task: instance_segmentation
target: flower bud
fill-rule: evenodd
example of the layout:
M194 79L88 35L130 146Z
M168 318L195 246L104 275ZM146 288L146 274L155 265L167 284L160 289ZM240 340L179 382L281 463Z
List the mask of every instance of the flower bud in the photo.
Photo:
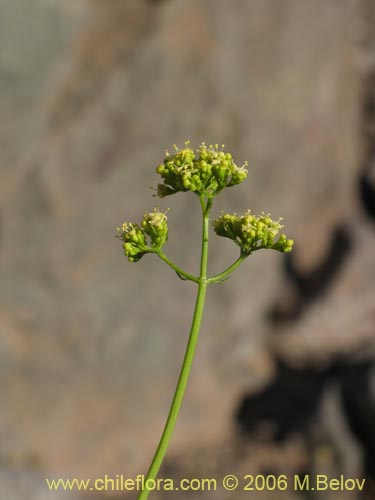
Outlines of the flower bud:
M167 217L165 213L161 212L156 208L151 212L145 212L141 225L144 230L144 233L150 237L151 243L151 247L155 249L159 249L166 243L168 236L168 232Z
M275 243L274 244L272 248L276 250L278 250L285 253L291 252L294 244L294 241L291 239L287 239L286 235L285 234L281 234L277 242Z

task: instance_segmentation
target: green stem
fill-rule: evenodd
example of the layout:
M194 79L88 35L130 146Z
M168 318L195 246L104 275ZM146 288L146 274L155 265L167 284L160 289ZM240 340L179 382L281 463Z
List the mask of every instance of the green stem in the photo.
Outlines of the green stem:
M216 275L212 277L207 279L208 284L209 283L217 283L221 282L230 276L230 275L243 261L248 256L245 254L241 254L237 260L223 272Z
M186 272L180 268L175 264L161 251L157 254L157 255L175 271L178 275L183 277L188 280L192 281L199 284L199 277L194 276Z
M145 478L145 489L138 495L137 500L145 500L148 498L150 491L147 487L147 481L156 479L166 453L171 437L173 433L183 399L189 376L194 356L200 328L203 313L207 284L208 237L209 231L209 212L213 201L209 198L206 204L201 196L202 216L203 220L202 235L202 247L201 254L200 273L198 283L198 289L195 307L189 338L182 366L170 409L164 429L158 446L155 454Z

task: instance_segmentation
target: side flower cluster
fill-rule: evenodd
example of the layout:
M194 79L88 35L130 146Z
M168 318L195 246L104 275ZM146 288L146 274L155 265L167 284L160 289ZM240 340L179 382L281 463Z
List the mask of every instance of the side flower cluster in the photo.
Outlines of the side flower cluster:
M286 253L292 251L293 244L293 240L287 238L285 234L281 234L278 239L276 239L283 225L280 223L282 219L275 221L271 219L269 214L263 214L259 216L253 215L249 209L244 215L238 216L235 214L224 214L218 218L213 223L214 230L218 236L226 237L234 241L240 248L242 254L248 255L257 250L265 248L277 250Z
M156 172L162 177L164 183L158 184L157 192L159 197L164 197L182 191L191 191L199 195L203 195L209 198L213 197L226 187L230 187L239 184L247 178L248 171L246 170L247 163L240 167L235 164L230 153L224 152L223 147L220 149L218 144L207 146L203 142L197 150L188 147L189 142L185 142L186 148L180 150L176 145L174 155L167 152L163 163L156 168Z
M117 237L124 242L123 245L124 253L130 262L138 262L145 253L158 253L166 242L168 237L168 229L166 213L160 212L157 207L151 212L145 212L142 221L140 225L132 223L123 223L121 227L117 227Z

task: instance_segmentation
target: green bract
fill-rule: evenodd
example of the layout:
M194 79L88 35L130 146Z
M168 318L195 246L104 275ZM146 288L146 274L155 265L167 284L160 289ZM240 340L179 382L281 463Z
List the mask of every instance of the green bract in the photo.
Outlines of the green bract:
M136 224L124 222L121 227L117 227L117 237L123 241L123 246L124 252L130 262L138 262L142 256L147 253L158 253L167 240L168 236L167 215L156 208L151 212L145 212L140 226Z
M212 224L217 235L229 238L235 242L240 248L242 254L248 255L257 250L267 248L277 250L283 252L291 252L293 245L293 240L287 239L285 235L281 234L278 240L275 240L280 230L283 226L280 222L282 219L275 221L270 218L270 214L263 214L260 216L253 215L249 209L245 214L238 216L235 214L224 214L218 218Z
M248 173L246 169L247 163L239 168L233 161L232 155L219 148L218 144L207 146L203 142L196 151L188 147L181 149L175 146L175 153L171 155L167 152L164 162L156 168L156 172L161 175L164 182L158 185L157 192L159 197L164 197L182 191L191 191L197 194L211 198L220 192L223 188L233 186L240 183L246 179ZM184 143L187 146L189 142Z

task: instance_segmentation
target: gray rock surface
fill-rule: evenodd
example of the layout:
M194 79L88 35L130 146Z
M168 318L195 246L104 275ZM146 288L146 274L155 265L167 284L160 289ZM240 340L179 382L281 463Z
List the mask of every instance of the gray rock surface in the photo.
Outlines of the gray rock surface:
M170 207L170 237L165 251L191 273L198 269L199 212L195 197L184 194L156 202L149 188L159 182L154 170L165 150L186 140L224 143L240 163L249 160L249 181L219 196L215 210L243 211L250 207L286 217L287 232L296 239L301 265L307 267L324 253L333 225L339 220L357 221L361 218L354 190L361 147L358 135L359 105L363 64L359 37L363 29L362 3L349 0L276 0L228 2L224 0L107 1L7 0L0 1L0 232L0 435L2 459L21 464L33 456L42 470L90 474L124 470L131 476L144 469L157 442L165 418L185 345L194 304L195 286L181 281L152 255L135 265L127 263L114 236L116 226L124 220L139 220L145 209ZM226 285L210 288L201 339L184 407L170 451L189 449L194 442L215 443L231 431L231 413L238 396L245 388L261 386L273 373L264 342L270 332L263 316L281 286L280 255L266 253L252 256ZM368 257L357 259L345 284L321 306L325 324L320 342L336 345L340 326L356 324L368 341L370 283L367 272L370 240L364 228L362 251ZM236 257L236 248L212 236L210 270L218 272ZM317 326L319 311L313 311L301 331L308 339ZM350 346L354 331L347 329ZM298 324L290 335L300 335Z
M76 500L83 497L68 491L50 491L46 485L45 480L42 474L31 471L29 467L18 468L10 467L0 467L0 492L1 498L15 500L43 500Z

